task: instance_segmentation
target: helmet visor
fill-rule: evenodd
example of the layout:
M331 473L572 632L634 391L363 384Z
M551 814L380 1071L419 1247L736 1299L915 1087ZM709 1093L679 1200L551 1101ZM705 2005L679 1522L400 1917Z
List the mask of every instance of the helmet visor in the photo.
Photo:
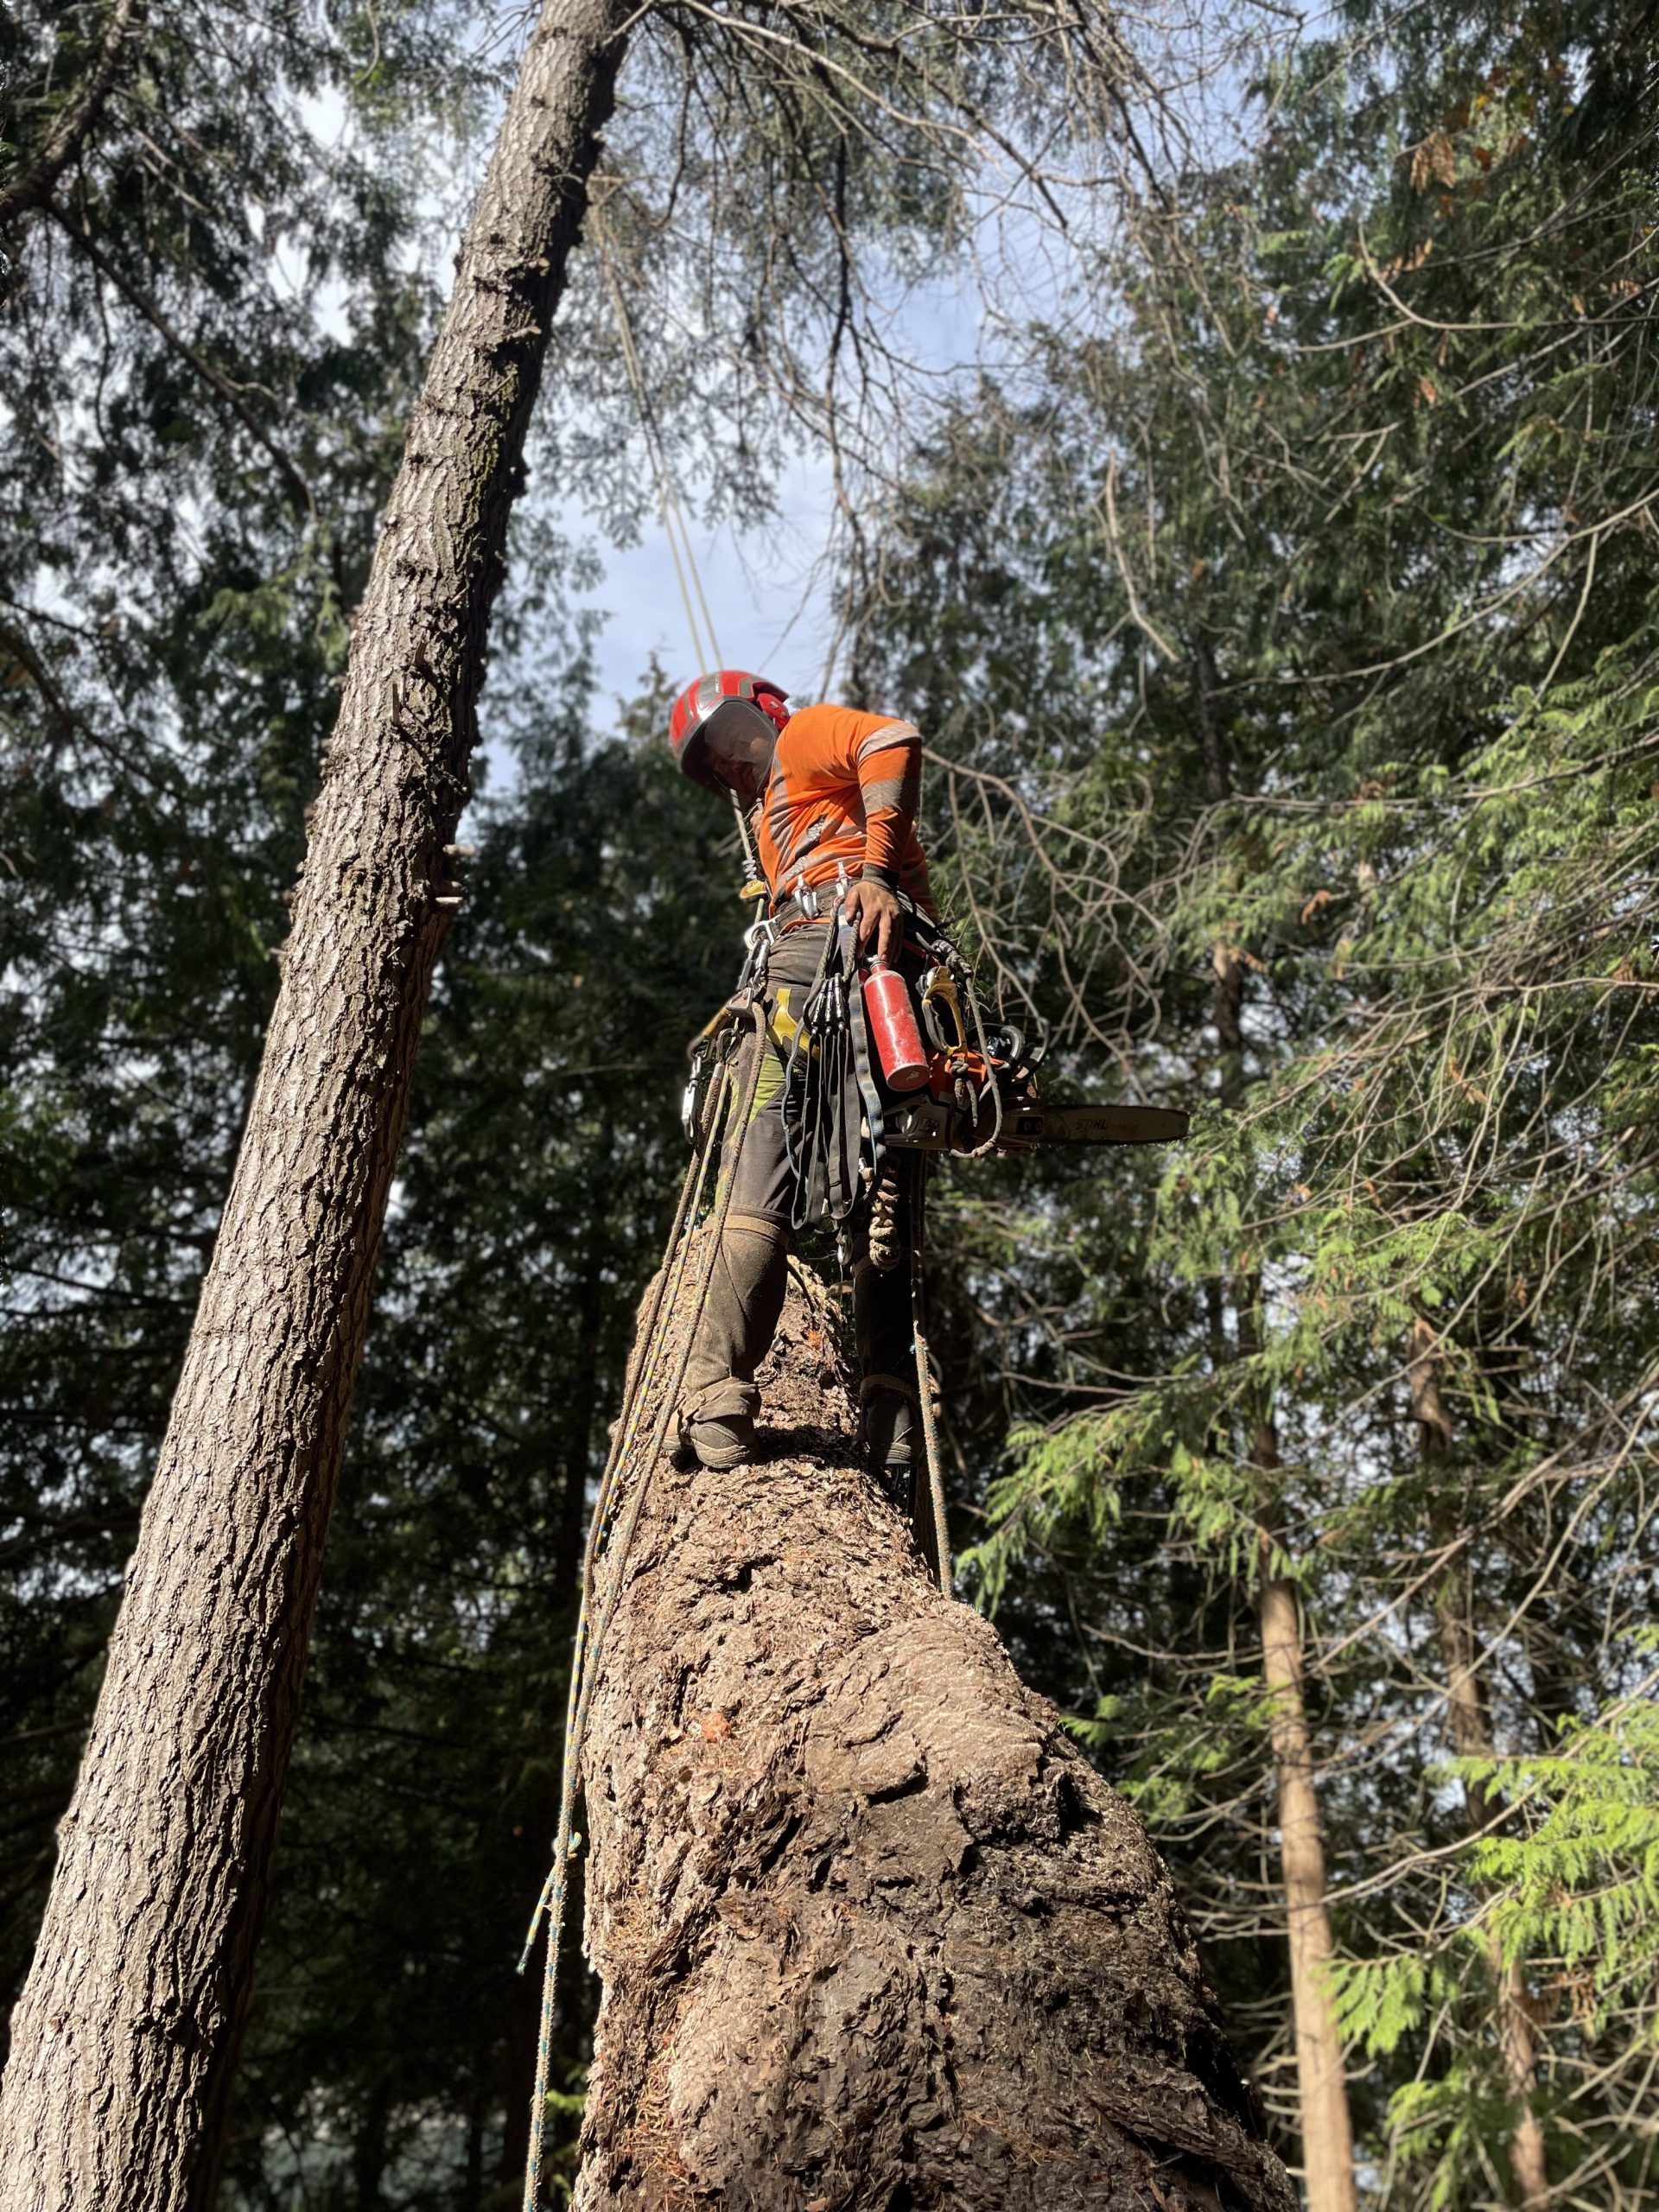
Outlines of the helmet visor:
M728 699L721 702L699 726L684 762L685 772L698 782L717 789L734 791L747 802L758 798L765 785L778 735L776 726L766 713L748 700Z

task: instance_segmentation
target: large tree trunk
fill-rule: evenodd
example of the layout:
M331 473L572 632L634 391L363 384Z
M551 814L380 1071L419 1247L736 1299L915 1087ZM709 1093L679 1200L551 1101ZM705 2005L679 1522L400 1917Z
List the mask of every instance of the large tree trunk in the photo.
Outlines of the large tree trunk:
M486 634L531 407L618 65L627 0L549 0L531 37L472 226L369 579L312 834L264 1065L136 1552L32 1971L16 2011L0 2117L7 2212L168 2212L211 2201L210 2144L226 2099L257 1936L319 1573L393 1164L404 1124L416 1042L451 898L445 857L464 798Z
M912 2212L1122 2208L1122 2212L1289 2212L1294 2198L1226 2043L1170 1885L1136 1818L1071 1747L1050 1706L1022 1688L989 1624L938 1592L897 1517L853 1466L842 1399L824 1373L823 1336L795 1293L763 1381L778 1457L727 1474L658 1465L605 1650L582 1761L591 1834L587 1941L605 1986L575 2205L654 2212L707 2203L734 2212Z

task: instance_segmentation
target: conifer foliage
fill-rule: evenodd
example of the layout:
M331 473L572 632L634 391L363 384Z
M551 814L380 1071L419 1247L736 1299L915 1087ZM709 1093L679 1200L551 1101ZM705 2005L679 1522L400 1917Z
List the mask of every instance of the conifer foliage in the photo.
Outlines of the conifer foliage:
M880 515L850 502L857 683L935 742L926 820L951 909L1014 1016L1055 1028L1054 1082L1190 1104L1193 1139L1168 1157L980 1166L933 1210L938 1335L975 1588L1110 1780L1138 1805L1178 1886L1285 2145L1319 2202L1451 2208L1659 2205L1650 2102L1659 1986L1654 1408L1659 662L1654 657L1656 33L1650 9L1589 0L1507 13L1355 1L1339 29L1275 46L1224 161L1193 156L1120 213L1087 272L1088 310L1030 334L1031 374L985 380L928 423ZM446 5L23 8L0 20L0 1958L9 2001L21 1984L115 1610L258 1064L290 887L444 268L522 23ZM261 2209L513 2202L537 2023L510 1969L545 1863L579 1525L680 1155L673 1111L683 1040L730 985L734 856L650 753L663 686L600 728L549 509L517 523L486 699L497 787L468 819L466 879L395 1185L263 1955L234 2103L213 2115L226 2202ZM965 148L1015 116L1005 157L1044 162L1059 114L1111 126L1132 73L1097 11L677 1L635 24L575 313L551 334L561 404L531 446L560 491L576 482L625 533L650 512L613 296L626 295L653 410L651 435L762 509L790 436L821 441L845 487L924 421L883 289L927 276L980 223ZM1333 1949L1294 1986L1284 1864L1287 1776L1309 1808ZM1314 2002L1342 2051L1347 2168L1305 2133L1294 2022ZM559 2022L561 2114L578 2106L591 1995L573 1970Z
M1037 394L986 391L939 429L899 506L903 542L868 588L880 665L942 743L960 897L986 920L1010 1002L1061 1003L1077 1074L1192 1105L1195 1138L1161 1174L1141 1163L960 1203L961 1266L1002 1346L991 1437L1017 1412L975 1564L993 1601L1065 1608L1079 1726L1181 1861L1219 1970L1255 2019L1261 2069L1289 2129L1308 2120L1287 2044L1280 1717L1253 1616L1276 1578L1294 1586L1334 1963L1319 1977L1344 2038L1362 2185L1393 2206L1656 2202L1647 2071L1659 1995L1641 1900L1649 1894L1655 1338L1648 1221L1658 1161L1645 1092L1656 1044L1655 296L1651 22L1597 10L1502 20L1429 9L1301 52L1262 86L1258 150L1146 206L1097 277L1115 311L1086 344L1055 340Z

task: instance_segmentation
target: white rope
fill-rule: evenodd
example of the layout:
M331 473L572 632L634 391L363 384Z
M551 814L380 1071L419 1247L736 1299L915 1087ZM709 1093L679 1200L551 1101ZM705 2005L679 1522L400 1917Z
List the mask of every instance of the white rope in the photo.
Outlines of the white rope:
M605 281L613 304L626 372L636 404L657 488L663 529L669 545L694 657L700 669L715 669L723 664L713 618L686 518L664 443L652 410L626 301L615 272L604 219L595 211L593 227ZM735 793L730 795L747 874L751 882L760 880L760 869L747 812Z
M601 217L596 217L594 228L605 280L613 308L627 375L639 412L657 487L663 526L669 543L693 652L701 667L715 668L722 663L712 615L687 523L664 444L652 414L626 301L615 273L607 232ZM702 616L700 628L693 592Z
M551 1867L533 1911L518 1972L524 1973L543 1922L546 1928L542 1995L522 2212L539 2212L560 1955L567 1899L567 1877L577 1845L574 1824L586 1731L609 1627L621 1603L630 1550L653 1471L664 1452L725 1230L736 1172L764 1061L764 1021L757 1006L755 1045L749 1070L741 1084L729 1063L723 1066L702 1140L690 1164L649 1309L636 1342L633 1366L590 1520L568 1694L558 1826ZM696 1286L676 1356L659 1374L658 1361L666 1337L677 1319L678 1305L699 1236L702 1243ZM709 1168L720 1163L726 1129L735 1128L731 1172L719 1179L710 1220L699 1231L697 1219ZM662 1393L647 1445L638 1449L645 1408L655 1389ZM603 1567L610 1577L601 1602L597 1579Z

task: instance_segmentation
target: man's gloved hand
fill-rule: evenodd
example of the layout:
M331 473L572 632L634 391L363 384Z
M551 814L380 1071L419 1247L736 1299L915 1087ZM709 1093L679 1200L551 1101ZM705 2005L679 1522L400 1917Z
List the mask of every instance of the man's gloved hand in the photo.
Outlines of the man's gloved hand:
M853 884L846 893L842 912L854 929L856 945L861 955L868 949L884 960L893 958L899 948L904 911L895 891L877 880L865 880Z

